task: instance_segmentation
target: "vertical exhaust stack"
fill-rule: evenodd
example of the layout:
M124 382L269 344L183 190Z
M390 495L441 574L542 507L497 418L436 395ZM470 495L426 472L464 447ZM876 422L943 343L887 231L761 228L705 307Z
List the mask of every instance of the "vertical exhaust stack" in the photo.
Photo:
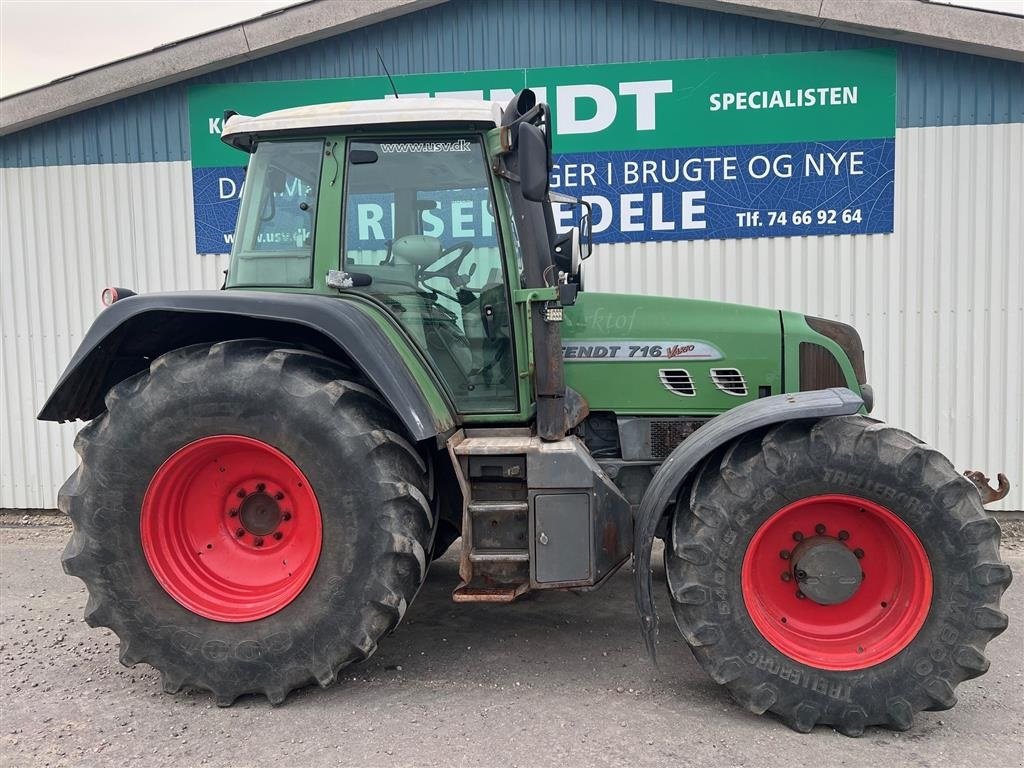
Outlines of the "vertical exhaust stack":
M568 428L565 406L565 388L559 323L546 320L543 303L533 302L530 307L535 356L535 378L538 435L544 440L552 441L564 438ZM512 186L510 202L517 221L523 258L525 288L550 288L546 278L554 272L551 256L555 229L553 215L549 203L529 201L523 196L521 186L517 183ZM505 157L506 169L518 179L520 173L518 145L519 126L524 122L547 122L547 131L551 128L546 107L537 104L535 93L525 88L510 101L503 115L502 126L509 129L510 151Z

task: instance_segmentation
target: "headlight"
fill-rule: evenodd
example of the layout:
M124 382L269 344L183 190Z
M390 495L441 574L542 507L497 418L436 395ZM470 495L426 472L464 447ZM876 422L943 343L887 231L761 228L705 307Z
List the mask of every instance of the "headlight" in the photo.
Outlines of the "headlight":
M849 325L835 321L811 316L805 316L806 321L812 329L837 343L843 350L849 359L858 383L864 385L867 381L863 346L859 335L855 328Z

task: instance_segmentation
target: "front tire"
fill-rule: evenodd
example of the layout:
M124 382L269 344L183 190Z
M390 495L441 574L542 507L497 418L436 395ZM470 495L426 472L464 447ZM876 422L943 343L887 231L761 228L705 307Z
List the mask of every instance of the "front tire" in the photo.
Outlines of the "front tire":
M120 659L126 666L145 661L161 672L165 691L175 692L185 685L212 690L218 704L227 706L243 694L262 692L273 703L281 703L291 690L313 682L328 686L342 667L372 655L380 638L395 628L423 581L435 525L430 505L428 468L385 403L336 362L309 352L277 348L270 342L243 340L184 348L161 356L145 371L115 386L106 396L107 411L83 429L75 443L82 463L60 492L59 505L71 518L75 529L62 557L65 571L84 580L88 588L87 623L111 628L121 638Z
M988 671L985 644L1007 627L1007 616L998 610L1000 596L1012 579L1010 569L999 560L999 528L982 507L977 491L941 454L905 433L861 416L789 423L741 438L703 465L687 499L682 499L671 520L665 565L676 621L702 667L740 703L755 713L773 712L798 731L807 732L820 723L850 735L860 735L866 726L879 725L905 731L918 711L953 707L958 683Z

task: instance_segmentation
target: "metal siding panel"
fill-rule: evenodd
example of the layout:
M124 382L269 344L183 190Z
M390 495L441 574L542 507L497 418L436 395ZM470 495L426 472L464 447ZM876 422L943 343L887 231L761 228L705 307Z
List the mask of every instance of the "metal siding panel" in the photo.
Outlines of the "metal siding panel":
M378 48L394 73L418 73L694 58L891 46L898 50L898 88L897 123L899 127L1024 122L1024 65L1015 63L796 25L661 3L618 0L545 0L544 4L520 5L515 13L504 0L454 0L440 5L127 98L0 138L0 166L9 167L92 163L174 161L189 158L186 91L189 84L312 79L382 75L376 52Z
M908 129L897 131L896 218L894 235L694 241L601 246L586 266L588 289L692 297L791 309L851 323L861 332L866 350L869 380L876 388L876 416L908 430L945 452L959 469L980 468L991 476L1004 470L1013 484L1009 497L994 508L1024 510L1024 272L1020 257L1024 203L1018 170L1024 166L1024 123L998 125Z
M1024 269L1019 258L1024 200L1018 170L1024 166L1024 124L900 130L897 134L896 227L894 235L694 241L601 246L586 266L589 289L695 297L787 308L850 322L860 330L866 346L869 378L877 391L877 415L916 434L946 452L958 467L1008 472L1014 486L1002 509L1024 509L1024 361ZM98 294L104 285L121 284L148 291L218 287L225 258L192 255L191 183L188 162L0 170L0 314L3 346L0 398L6 416L0 436L0 507L54 507L57 488L76 465L71 447L76 426L35 422L34 416L99 309Z
M105 285L125 285L144 291L219 288L227 258L192 254L191 175L188 162L0 169L0 321L2 325L0 396L4 417L0 435L0 508L54 508L57 489L76 464L72 444L78 426L36 422L34 417L100 308L99 293Z

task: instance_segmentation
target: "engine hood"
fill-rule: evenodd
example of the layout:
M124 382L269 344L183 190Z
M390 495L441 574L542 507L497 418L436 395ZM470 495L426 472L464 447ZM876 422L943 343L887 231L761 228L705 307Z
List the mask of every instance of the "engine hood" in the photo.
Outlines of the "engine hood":
M608 410L623 414L717 414L760 396L783 392L782 333L779 311L755 307L698 300L586 292L579 295L575 306L565 308L562 330L562 347L566 383L585 396L591 410Z

